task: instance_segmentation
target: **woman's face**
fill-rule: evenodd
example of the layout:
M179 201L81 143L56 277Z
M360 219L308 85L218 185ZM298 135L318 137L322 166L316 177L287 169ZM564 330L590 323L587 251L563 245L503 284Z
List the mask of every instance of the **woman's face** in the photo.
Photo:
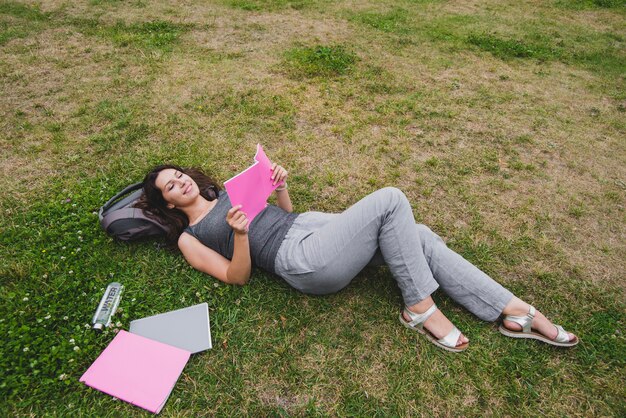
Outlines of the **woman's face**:
M194 201L194 200L199 194L199 188L192 178L180 171L173 169L163 169L158 175L155 182L156 186L161 190L163 197L168 203L168 208L179 207L183 207Z

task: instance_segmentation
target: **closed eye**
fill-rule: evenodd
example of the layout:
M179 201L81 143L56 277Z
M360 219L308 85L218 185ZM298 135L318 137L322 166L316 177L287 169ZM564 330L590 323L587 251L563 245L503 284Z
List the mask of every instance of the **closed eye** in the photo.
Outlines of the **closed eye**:
M182 173L180 172L176 172L175 175L176 178L180 178L182 177ZM170 182L170 184L168 186L168 191L171 191L173 189L174 185Z

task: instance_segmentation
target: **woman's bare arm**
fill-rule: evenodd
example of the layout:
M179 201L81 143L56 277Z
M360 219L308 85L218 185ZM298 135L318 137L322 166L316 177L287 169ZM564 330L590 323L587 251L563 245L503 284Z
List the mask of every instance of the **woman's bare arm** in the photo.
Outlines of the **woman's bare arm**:
M290 198L287 188L283 189L285 190L276 190L277 202L277 206L288 212L292 212L293 210L292 204Z
M241 205L230 208L225 219L234 232L234 247L232 260L229 260L218 253L207 247L194 237L187 233L181 234L178 241L178 245L186 260L195 268L213 276L226 283L243 285L247 283L250 277L251 271L251 261L248 237L248 220L246 215L241 209Z
M274 163L272 165L272 170L271 179L273 180L273 184L276 184L280 182L284 182L284 184L280 186L275 190L277 198L277 206L288 212L292 212L293 208L287 188L286 178L288 174L287 170L283 167Z
M249 246L247 240L247 234L242 238L235 236L235 245L233 259L229 260L213 250L207 247L194 237L187 233L182 233L178 241L178 246L184 257L191 266L200 271L210 275L225 283L243 285L247 283L250 277L251 269L251 265L249 253Z

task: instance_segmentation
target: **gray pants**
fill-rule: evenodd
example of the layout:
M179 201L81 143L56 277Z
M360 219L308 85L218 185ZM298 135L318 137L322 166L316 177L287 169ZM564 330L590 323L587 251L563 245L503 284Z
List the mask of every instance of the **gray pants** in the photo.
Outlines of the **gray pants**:
M497 319L513 294L445 245L442 239L425 226L415 223L410 203L399 189L388 187L370 194L340 214L329 214L318 212L305 212L295 220L279 249L275 264L276 272L294 288L305 293L321 295L336 292L345 287L366 266L387 264L401 291L405 304L410 307L428 297L440 286L452 298L483 320L492 321Z

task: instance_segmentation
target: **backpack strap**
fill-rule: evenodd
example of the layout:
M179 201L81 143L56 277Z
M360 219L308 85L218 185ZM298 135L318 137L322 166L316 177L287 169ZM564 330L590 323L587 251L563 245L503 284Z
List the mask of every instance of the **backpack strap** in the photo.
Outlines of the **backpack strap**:
M102 223L105 216L104 213L106 211L119 199L125 195L140 189L144 186L142 182L139 182L128 186L110 199L101 207L98 214L100 222Z

